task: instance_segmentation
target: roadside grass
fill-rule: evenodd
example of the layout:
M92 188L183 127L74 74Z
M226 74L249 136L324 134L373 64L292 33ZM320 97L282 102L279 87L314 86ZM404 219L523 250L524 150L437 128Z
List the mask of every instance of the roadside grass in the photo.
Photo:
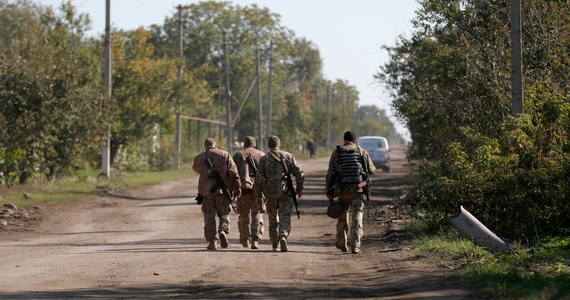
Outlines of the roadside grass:
M509 252L493 254L478 246L462 235L450 224L443 224L438 221L427 218L421 212L416 211L416 217L405 227L414 245L414 251L438 268L444 271L451 278L462 282L473 290L482 298L497 299L570 299L570 236L566 235L542 237L538 242L531 246L515 242L511 243ZM402 179L408 186L418 186L421 180L417 172L412 172Z
M43 181L37 178L32 179L28 184L5 188L0 189L0 203L10 203L20 207L51 205L61 204L77 200L88 200L97 196L102 192L106 190L113 191L121 191L146 185L150 185L166 181L183 179L195 176L191 166L183 165L180 170L158 171L130 172L118 172L107 179L98 176L99 172L94 170L88 171L79 171L75 174L49 182Z
M449 277L457 280L478 291L479 295L485 298L498 299L570 299L570 236L560 237L545 237L536 245L532 247L525 247L520 244L513 243L509 252L497 254L493 254L478 246L463 237L453 227L442 229L435 233L420 220L416 220L408 227L414 237L415 251L437 267L445 270Z

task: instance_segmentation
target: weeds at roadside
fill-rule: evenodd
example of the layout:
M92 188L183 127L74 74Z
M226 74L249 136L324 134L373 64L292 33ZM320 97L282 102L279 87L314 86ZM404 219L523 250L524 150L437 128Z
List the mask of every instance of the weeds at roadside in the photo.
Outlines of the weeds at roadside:
M151 171L116 174L103 182L97 179L97 171L83 172L49 182L39 180L33 181L26 185L15 186L11 188L2 190L0 199L0 203L11 203L19 207L24 207L61 204L80 199L87 200L91 197L97 197L102 190L106 189L114 191L123 191L127 189L134 188L170 180L174 180L192 177L196 174L187 166L177 170L157 172Z
M530 248L517 244L511 244L511 249L508 253L493 254L476 245L462 237L451 228L440 228L439 232L427 231L420 234L422 228L429 228L428 224L419 220L415 220L408 226L415 237L414 243L416 251L424 256L433 264L439 268L444 269L450 277L463 282L481 292L483 297L488 297L494 299L570 299L570 237L563 237L543 238L539 244Z

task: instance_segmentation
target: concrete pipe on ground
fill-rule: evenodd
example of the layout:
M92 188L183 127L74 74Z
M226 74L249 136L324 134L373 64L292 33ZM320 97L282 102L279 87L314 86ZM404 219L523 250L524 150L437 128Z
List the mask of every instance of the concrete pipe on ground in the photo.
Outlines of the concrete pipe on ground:
M460 231L464 235L473 241L477 245L482 247L491 252L502 252L510 250L508 244L493 233L470 213L461 206L459 215L455 217L449 218L450 223Z

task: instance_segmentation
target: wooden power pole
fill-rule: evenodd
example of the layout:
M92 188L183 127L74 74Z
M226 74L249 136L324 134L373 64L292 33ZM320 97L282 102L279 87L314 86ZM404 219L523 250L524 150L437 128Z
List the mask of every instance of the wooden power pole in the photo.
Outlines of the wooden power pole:
M175 155L176 165L176 169L180 171L181 143L181 115L182 111L180 101L181 103L180 93L177 100L178 104L178 109L176 115L176 128L175 145L176 151ZM177 70L177 79L180 80L182 79L182 68L183 46L182 38L183 34L182 13L182 7L180 4L178 7L178 48L179 60Z
M231 118L232 110L231 99L232 97L230 87L230 73L229 75L230 70L229 66L228 49L226 33L224 30L223 37L223 45L224 65L225 81L225 85L227 104L227 139L228 139L227 143L228 147L227 151L233 154L232 144L233 146L233 134L231 125L232 123L232 116Z
M111 69L112 71L112 53L111 49L112 45L110 21L110 0L106 0L106 12L105 35L105 49L104 72L104 88L105 92L104 97L106 105L105 108L105 113L109 118L110 111L112 88ZM110 149L111 135L110 126L109 124L105 137L102 152L102 159L101 174L104 174L107 178L110 177Z
M268 86L267 94L268 100L268 104L266 122L266 136L267 138L271 136L272 134L271 121L272 123L272 108L273 104L272 95L272 81L273 61L272 56L274 55L272 54L273 48L273 40L270 40L270 44L268 54L269 63Z
M262 113L263 115L262 106L262 93L260 75L260 58L259 47L256 51L256 70L257 92L257 97L258 103L257 107L258 111L258 141L256 147L261 150L265 149L264 148L263 144L263 130Z

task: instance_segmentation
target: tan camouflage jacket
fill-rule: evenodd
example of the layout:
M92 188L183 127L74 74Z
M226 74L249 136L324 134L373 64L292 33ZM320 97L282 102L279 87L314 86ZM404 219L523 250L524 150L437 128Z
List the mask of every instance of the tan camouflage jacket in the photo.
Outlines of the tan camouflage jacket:
M286 185L284 169L280 159L285 158L291 175L295 177L296 192L302 192L303 188L304 178L303 171L298 164L292 154L278 149L274 149L261 158L259 167L254 187L255 194L257 198L261 198L262 192L267 197L274 198L281 197L285 195L284 189Z
M216 183L215 177L210 174L206 162L205 164L206 157L209 157L214 167L220 174L223 181L231 192L235 189L241 187L241 184L236 165L231 156L227 151L216 148L211 148L206 151L196 156L193 163L192 169L199 174L198 193L201 195L207 196L211 195L210 190ZM213 193L218 194L223 193L219 188Z
M256 174L251 168L246 160L246 159L250 154L255 162L256 169L258 168L260 163L260 159L265 155L265 153L253 147L248 147L234 154L233 159L236 164L241 181L241 185L242 189L253 189L255 177L252 176Z

